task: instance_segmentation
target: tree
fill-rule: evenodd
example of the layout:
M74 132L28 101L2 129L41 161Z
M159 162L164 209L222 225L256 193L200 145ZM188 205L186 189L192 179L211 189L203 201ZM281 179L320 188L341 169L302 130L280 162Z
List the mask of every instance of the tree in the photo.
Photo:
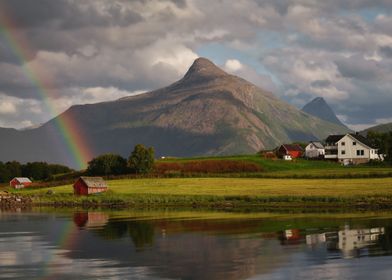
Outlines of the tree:
M87 173L90 175L114 175L125 174L127 170L127 160L119 155L113 154L105 154L95 158L88 163Z
M367 137L371 142L378 150L379 154L381 154L386 155L386 161L390 163L392 163L392 132L383 133L371 131L369 131L367 135Z
M36 180L43 180L49 178L50 174L48 167L48 163L44 162L28 162L27 164L23 165L22 166L22 175L23 177L27 177Z
M22 166L19 162L15 161L10 161L5 164L5 165L9 172L12 178L17 177L21 177L22 173Z
M2 183L9 182L12 177L10 176L12 176L6 165L2 162L0 162L0 182Z
M148 148L141 144L137 144L139 145L136 145L128 160L128 165L132 172L137 173L148 173L152 170L154 163L154 149L151 147Z

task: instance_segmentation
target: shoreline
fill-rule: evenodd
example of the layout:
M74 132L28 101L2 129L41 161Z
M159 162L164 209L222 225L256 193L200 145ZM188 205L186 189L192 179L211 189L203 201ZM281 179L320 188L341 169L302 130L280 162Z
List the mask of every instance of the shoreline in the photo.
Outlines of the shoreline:
M178 197L174 196L140 197L132 197L111 199L99 198L93 196L85 197L70 197L66 199L61 199L57 198L52 200L46 198L42 200L31 196L23 196L22 202L14 204L13 206L34 207L73 208L93 209L91 208L115 209L154 208L179 208L202 209L229 210L249 210L253 211L262 210L335 210L339 211L352 210L360 211L379 210L392 210L392 197L380 196L346 197L348 198L307 196L305 197L272 197L266 198L245 196L232 199L228 197L200 197L196 200L194 196L184 196ZM4 205L0 202L0 206L2 209Z

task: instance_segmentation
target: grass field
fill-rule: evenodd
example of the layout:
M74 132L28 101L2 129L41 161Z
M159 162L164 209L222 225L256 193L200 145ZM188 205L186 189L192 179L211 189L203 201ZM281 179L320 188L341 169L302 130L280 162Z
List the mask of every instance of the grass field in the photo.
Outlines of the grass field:
M343 166L339 163L330 161L316 160L296 159L292 161L286 161L279 159L267 159L257 155L240 155L238 156L208 157L186 158L178 158L159 160L156 162L184 162L210 160L224 160L243 161L255 163L263 169L263 172L230 174L207 174L207 176L238 177L274 178L323 178L327 179L332 178L367 178L388 177L392 177L392 167L368 166L369 165L348 166Z
M68 185L50 188L55 193L47 195L49 188L17 190L18 194L31 195L36 202L47 203L53 202L98 203L114 203L176 205L190 205L194 204L207 205L224 203L234 205L255 205L283 203L289 204L304 205L324 204L344 206L359 205L370 205L386 207L392 207L392 178L344 179L263 179L249 178L180 178L164 179L140 179L108 181L110 191L104 194L85 197L75 197L72 193L72 186Z

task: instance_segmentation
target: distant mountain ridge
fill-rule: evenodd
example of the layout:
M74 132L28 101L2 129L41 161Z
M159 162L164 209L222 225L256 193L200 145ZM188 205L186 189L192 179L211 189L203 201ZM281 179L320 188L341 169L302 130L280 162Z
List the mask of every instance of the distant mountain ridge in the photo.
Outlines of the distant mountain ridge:
M286 142L322 139L329 134L344 133L349 130L344 126L327 122L312 116L279 99L271 93L259 88L243 79L226 73L206 58L198 58L192 65L182 79L164 88L135 96L126 97L115 101L84 105L73 106L63 113L67 118L77 122L94 156L110 152L128 156L134 145L141 143L155 148L157 156L181 156L216 155L253 153L262 149L269 149ZM54 119L37 128L23 131L0 129L0 160L13 160L26 161L39 160L65 164L75 167L65 148L58 144L59 135Z
M384 133L392 131L392 122L390 123L382 124L371 127L368 128L360 132L362 135L366 135L368 133L366 132L372 131L377 132Z
M313 116L315 116L321 119L338 125L345 126L337 117L333 110L331 108L324 99L324 98L320 97L316 97L308 103L301 110Z

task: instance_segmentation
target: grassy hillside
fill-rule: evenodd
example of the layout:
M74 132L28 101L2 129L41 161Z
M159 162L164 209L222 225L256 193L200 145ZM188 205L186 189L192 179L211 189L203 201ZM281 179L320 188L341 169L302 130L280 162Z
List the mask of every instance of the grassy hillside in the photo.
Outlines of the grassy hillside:
M361 134L367 135L367 132L372 131L377 132L384 133L392 131L392 123L386 123L388 124L383 124L371 127L361 132Z
M238 156L208 157L184 158L170 158L157 161L157 164L164 163L180 163L210 161L242 161L257 164L262 170L262 172L248 172L235 174L233 173L225 176L238 177L245 177L290 178L332 178L336 177L340 178L365 177L381 177L392 176L392 168L388 167L370 166L363 165L346 167L336 162L329 161L298 159L291 161L286 161L278 159L269 159L262 157L259 155L242 155ZM219 174L208 174L211 176L215 176Z

